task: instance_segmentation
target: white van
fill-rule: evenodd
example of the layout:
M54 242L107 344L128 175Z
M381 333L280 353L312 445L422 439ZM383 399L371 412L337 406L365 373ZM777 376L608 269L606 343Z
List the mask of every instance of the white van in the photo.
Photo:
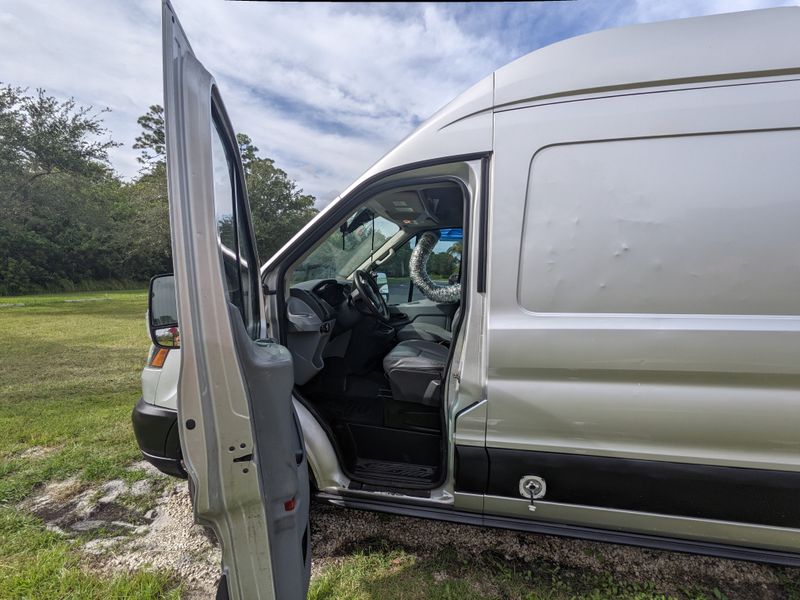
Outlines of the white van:
M454 100L360 177L259 270L237 144L214 80L197 60L168 3L164 5L165 93L169 187L177 315L167 307L172 282L155 279L151 295L151 335L158 347L175 348L178 320L181 342L177 383L177 426L184 467L191 481L196 519L214 528L222 544L225 587L233 598L300 598L310 576L308 510L311 494L334 504L415 516L795 565L800 564L800 45L800 9L777 9L636 26L586 35L544 48L501 68ZM376 272L386 273L390 302L377 290Z

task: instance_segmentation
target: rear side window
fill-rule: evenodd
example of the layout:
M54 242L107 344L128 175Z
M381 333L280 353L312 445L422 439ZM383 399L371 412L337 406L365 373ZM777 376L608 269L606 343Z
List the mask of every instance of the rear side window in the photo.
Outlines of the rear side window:
M394 254L387 260L376 268L378 283L381 288L385 288L385 295L388 304L395 305L425 299L425 295L414 285L410 278L409 264L412 251L416 245L417 237L413 237L396 250ZM463 232L461 228L439 229L440 240L434 247L426 266L429 275L434 283L444 286L456 283L461 280L461 270L463 247Z
M229 302L236 306L249 333L255 338L258 334L258 262L251 240L246 199L237 164L235 151L228 142L218 114L215 109L212 130L212 156L215 210L217 225L218 246L225 278L225 284Z
M531 162L518 280L519 305L533 312L764 315L797 315L800 304L800 167L800 134L797 130L669 137L560 145L539 150Z

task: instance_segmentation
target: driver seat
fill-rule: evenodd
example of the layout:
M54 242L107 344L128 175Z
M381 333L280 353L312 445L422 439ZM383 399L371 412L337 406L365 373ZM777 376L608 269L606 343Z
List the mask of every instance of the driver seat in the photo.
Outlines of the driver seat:
M441 396L439 389L449 354L448 348L434 342L422 340L409 340L401 342L390 351L383 360L384 370L390 382L394 400L433 406L440 406Z

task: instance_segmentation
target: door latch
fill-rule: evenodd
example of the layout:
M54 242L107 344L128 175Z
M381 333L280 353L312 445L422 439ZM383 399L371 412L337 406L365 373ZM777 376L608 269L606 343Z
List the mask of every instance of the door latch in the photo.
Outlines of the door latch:
M530 503L528 509L532 512L536 512L535 500L543 498L546 493L546 483L544 479L538 476L530 475L526 475L520 479L519 486L519 493L525 498L529 499Z

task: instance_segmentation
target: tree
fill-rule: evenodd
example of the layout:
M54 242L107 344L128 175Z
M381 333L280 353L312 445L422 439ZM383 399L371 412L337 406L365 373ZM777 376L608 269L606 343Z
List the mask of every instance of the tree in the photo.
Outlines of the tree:
M242 160L260 260L266 260L301 228L317 211L314 207L315 197L303 193L284 171L276 167L271 159L259 157L259 150L248 135L239 132L236 138ZM136 139L135 148L143 150L139 161L150 169L137 184L147 177L148 198L154 199L158 196L153 193L158 181L163 181L163 193L160 197L166 200L166 185L165 170L157 168L165 162L164 110L160 105L152 105L146 114L137 119L143 131ZM163 233L158 233L158 240L164 239ZM155 247L163 248L158 242ZM153 229L147 231L152 234Z
M449 254L454 257L457 262L460 262L462 254L463 249L462 242L455 242L445 251Z
M314 197L303 193L284 171L276 167L273 160L266 158L255 158L248 162L246 181L258 251L262 262L268 259L317 213Z
M164 118L163 108L155 104L137 121L142 129L134 147L141 151L142 171L132 182L125 182L115 175L108 161L108 150L118 144L110 139L101 119L102 113L76 104L74 100L61 101L40 90L31 95L21 88L0 87L0 295L111 285L111 280L142 283L154 274L172 270L167 191ZM262 258L268 257L316 213L313 196L306 195L270 160L258 156L258 150L247 135L238 135L253 210L254 224Z
M257 152L258 154L259 149L253 145L251 138L245 134L241 133L237 133L236 138L239 148L243 166L246 176L249 175L251 163L258 159Z
M107 150L118 145L110 139L100 117L91 107L78 106L73 99L62 101L48 95L41 88L32 95L22 88L0 87L0 206L0 294L19 293L54 287L69 287L83 280L106 277L113 260L108 251L110 233L114 228L112 217L120 184L109 167Z
M166 157L164 110L161 105L151 105L147 113L136 119L143 131L135 139L133 148L141 150L140 155L137 159L144 169L152 168L159 163L165 163Z
M0 87L0 189L4 202L21 201L36 181L47 176L62 173L91 177L101 177L106 175L109 168L107 150L119 145L109 139L102 139L107 133L98 114L93 113L91 107L78 107L74 99L61 101L49 96L40 88L31 96L23 88Z
M122 264L129 277L140 280L148 280L152 275L172 271L169 213L168 209L166 175L166 162L156 162L136 180L126 185L124 191L125 198L120 210L125 213L119 222L137 234L125 236L125 241L117 250L122 260Z

